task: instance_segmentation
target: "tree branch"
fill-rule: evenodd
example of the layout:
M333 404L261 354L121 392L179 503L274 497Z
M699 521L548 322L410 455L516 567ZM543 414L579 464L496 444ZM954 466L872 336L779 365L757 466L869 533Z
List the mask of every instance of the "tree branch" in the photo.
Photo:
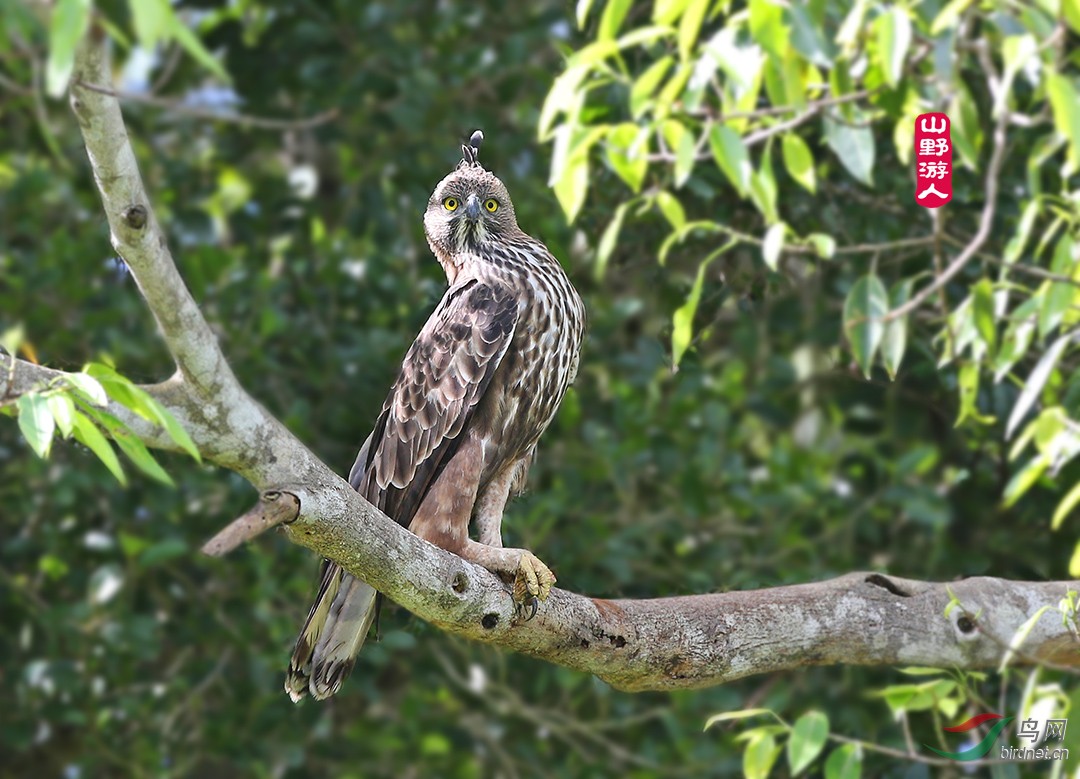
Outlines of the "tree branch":
M645 600L603 600L554 589L534 620L526 621L517 613L506 585L492 573L424 541L376 510L240 388L204 318L180 279L143 187L115 98L79 87L77 81L105 83L110 69L101 40L87 40L78 51L72 99L118 252L128 263L176 363L177 374L149 390L178 417L206 458L247 477L262 492L264 502L233 528L225 547L279 521L290 540L337 561L415 614L445 630L596 675L622 690L696 688L767 672L822 664L910 664L968 668L995 667L1020 627L1044 605L1054 605L1080 582L1028 583L977 577L944 585L856 572L827 582L750 591ZM1079 667L1077 644L1057 613L1047 612L1034 624L1022 648L1025 659ZM11 390L22 393L61 374L17 360ZM152 446L163 442L144 426L134 431ZM963 606L944 617L945 606L955 597Z

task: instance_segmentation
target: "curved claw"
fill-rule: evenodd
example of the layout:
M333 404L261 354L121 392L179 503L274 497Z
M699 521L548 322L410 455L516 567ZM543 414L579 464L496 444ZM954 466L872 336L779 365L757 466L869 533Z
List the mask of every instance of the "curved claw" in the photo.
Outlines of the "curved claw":
M534 596L522 604L522 609L529 608L531 609L530 613L525 619L525 621L529 621L534 618L538 611L539 603L538 597Z

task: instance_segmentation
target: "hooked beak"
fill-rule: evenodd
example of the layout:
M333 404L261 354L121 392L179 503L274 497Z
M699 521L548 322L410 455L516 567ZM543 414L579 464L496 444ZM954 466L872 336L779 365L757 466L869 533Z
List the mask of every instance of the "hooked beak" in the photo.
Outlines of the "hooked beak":
M465 204L465 215L470 221L475 222L480 218L481 212L481 208L479 200L475 195L469 195Z

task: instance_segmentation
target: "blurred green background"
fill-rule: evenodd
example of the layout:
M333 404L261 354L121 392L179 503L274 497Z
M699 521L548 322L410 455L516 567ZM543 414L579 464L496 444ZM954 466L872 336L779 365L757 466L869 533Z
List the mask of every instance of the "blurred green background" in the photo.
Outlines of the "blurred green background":
M373 421L403 353L443 291L444 279L423 238L421 214L431 189L459 158L458 144L476 126L485 130L484 162L508 184L523 228L549 245L585 296L591 321L579 378L541 447L527 494L508 508L506 542L531 548L557 571L561 586L602 598L662 596L797 583L868 569L935 581L980 574L1027 579L1067 579L1077 535L1069 497L1080 476L1080 375L1076 371L1080 109L1076 102L1080 9L1074 1L953 3L586 2L196 2L96 5L113 41L117 88L172 104L122 103L144 179L181 271L246 388L343 475ZM831 777L960 775L959 771L875 753L873 746L936 743L941 726L990 708L1065 716L1078 686L1056 671L934 677L934 694L893 669L812 668L695 692L625 695L587 676L449 637L391 606L342 693L326 704L294 706L280 688L289 650L311 600L318 560L275 536L218 561L199 556L198 545L253 503L254 490L237 476L163 454L175 490L135 474L125 490L84 447L56 442L50 460L37 459L7 419L0 443L0 776L447 777L789 775L788 734L740 721L702 731L712 713L766 706L791 722L810 710L827 713L831 732L867 742L828 764L832 743L808 771ZM160 381L172 368L137 289L112 250L76 123L49 76L81 2L44 6L3 0L0 24L0 329L24 327L23 355L68 370L104 356L133 381ZM1007 139L992 231L979 256L912 315L884 332L865 321L927 283L974 233L984 204L993 126L1005 110ZM911 127L918 112L947 109L953 119L955 197L936 223L914 201ZM193 114L220 112L297 120L338 109L329 122L267 130ZM934 235L939 243L844 252L844 248ZM994 767L995 776L1046 775L1045 765ZM200 53L209 51L232 81L214 72ZM713 258L734 229L738 245Z

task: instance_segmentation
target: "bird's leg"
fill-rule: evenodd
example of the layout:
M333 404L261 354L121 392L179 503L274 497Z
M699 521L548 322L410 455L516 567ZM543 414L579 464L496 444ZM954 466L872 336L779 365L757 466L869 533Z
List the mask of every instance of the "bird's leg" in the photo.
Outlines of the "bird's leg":
M531 552L524 549L495 547L473 541L469 539L459 553L463 558L497 573L513 576L513 598L520 607L531 609L530 619L534 616L538 607L537 601L545 601L557 579L550 569Z
M479 543L500 549L503 545L501 535L501 522L515 473L515 467L508 467L495 478L491 480L478 497L475 509L475 525L478 536Z

